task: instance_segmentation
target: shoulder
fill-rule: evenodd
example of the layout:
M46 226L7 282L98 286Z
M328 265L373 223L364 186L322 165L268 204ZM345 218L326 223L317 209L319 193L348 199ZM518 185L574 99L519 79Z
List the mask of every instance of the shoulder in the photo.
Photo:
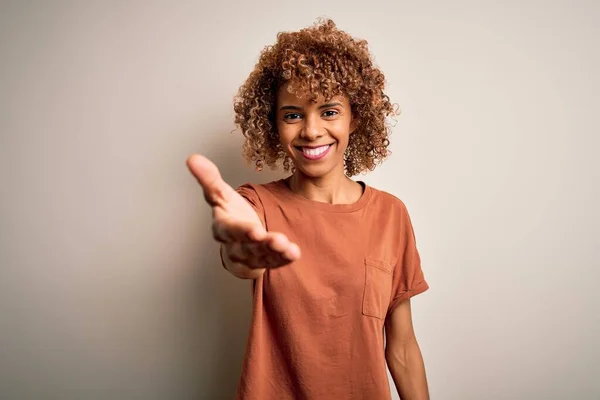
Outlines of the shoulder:
M259 200L263 200L266 198L274 196L278 185L280 181L274 181L260 184L258 183L245 183L239 186L236 190L239 194L248 199Z
M403 214L408 214L406 203L398 197L386 191L371 187L373 195L372 204L391 211Z

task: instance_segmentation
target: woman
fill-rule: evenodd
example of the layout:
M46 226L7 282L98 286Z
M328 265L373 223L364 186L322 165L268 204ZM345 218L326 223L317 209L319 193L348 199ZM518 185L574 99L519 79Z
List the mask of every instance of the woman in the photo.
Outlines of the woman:
M354 39L327 20L296 32L279 33L275 44L264 49L254 70L240 90L235 102L236 122L245 136L244 155L260 169L280 163L292 174L288 178L262 185L246 184L235 190L223 181L216 166L204 157L195 155L188 159L188 166L203 188L206 200L213 208L213 230L215 239L221 243L221 255L224 267L237 278L253 279L253 314L238 395L238 399L390 399L386 362L402 400L429 398L422 356L412 326L410 298L428 289L422 270L409 215L403 201L349 177L372 169L388 155L388 128L385 118L394 114L393 106L384 92L384 76L373 64L365 41Z

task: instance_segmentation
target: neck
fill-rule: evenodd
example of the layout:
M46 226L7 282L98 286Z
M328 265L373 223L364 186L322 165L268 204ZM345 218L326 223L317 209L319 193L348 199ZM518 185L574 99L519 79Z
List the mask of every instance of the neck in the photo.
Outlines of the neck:
M362 189L361 185L347 177L342 171L332 171L328 174L320 177L311 177L296 169L294 174L286 179L288 185L290 189L297 194L307 199L320 202L332 204L351 204L359 200L362 194Z

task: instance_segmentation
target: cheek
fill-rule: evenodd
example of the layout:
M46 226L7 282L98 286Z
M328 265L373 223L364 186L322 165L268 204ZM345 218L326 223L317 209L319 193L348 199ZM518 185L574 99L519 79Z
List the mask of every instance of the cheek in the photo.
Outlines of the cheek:
M345 144L347 144L349 140L350 132L348 124L340 124L336 129L332 131L333 134L335 139L339 142Z
M288 147L288 146L292 140L293 140L294 136L291 129L289 129L289 126L286 126L282 124L278 124L277 128L278 130L279 140L281 144L284 148Z

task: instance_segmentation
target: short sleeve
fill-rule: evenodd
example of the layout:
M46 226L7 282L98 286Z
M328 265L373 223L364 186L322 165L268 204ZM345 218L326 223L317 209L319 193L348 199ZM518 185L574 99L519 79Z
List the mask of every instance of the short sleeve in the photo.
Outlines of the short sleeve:
M260 219L264 226L266 226L265 220L264 207L261 201L255 186L252 184L247 183L247 184L242 185L236 189L236 192L240 194L253 208L258 215Z
M406 208L403 203L399 222L400 238L398 257L396 264L393 271L392 294L390 304L388 310L388 314L401 302L425 291L429 288L428 284L425 279L421 266L420 256L416 244L416 240L411 220Z

